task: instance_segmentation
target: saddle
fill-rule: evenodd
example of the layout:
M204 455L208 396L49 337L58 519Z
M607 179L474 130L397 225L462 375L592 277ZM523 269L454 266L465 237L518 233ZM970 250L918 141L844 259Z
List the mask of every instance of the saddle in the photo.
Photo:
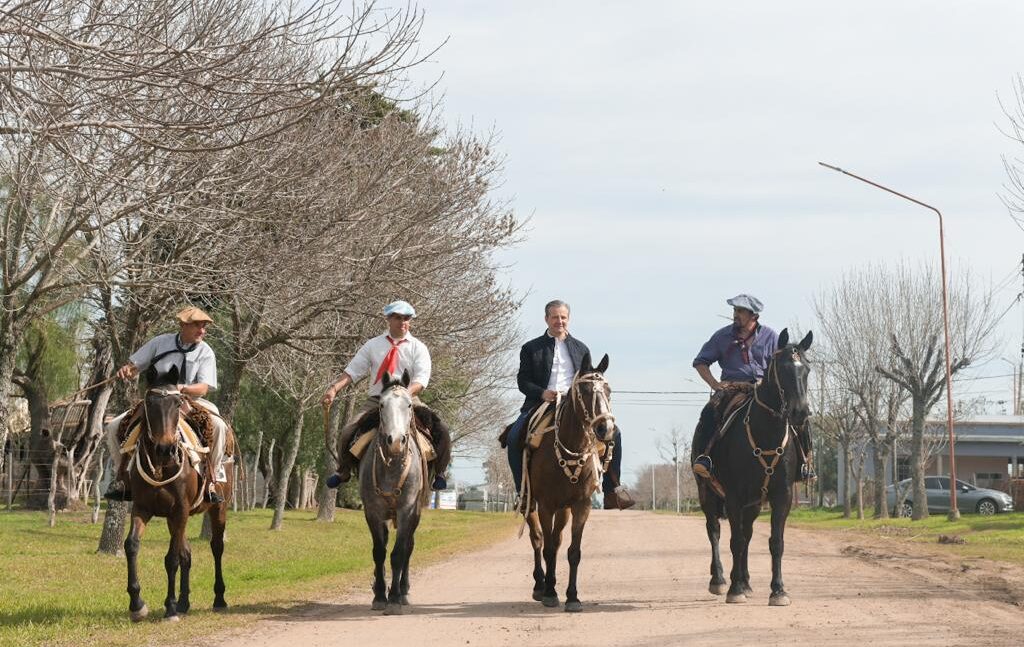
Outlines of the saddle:
M414 406L413 425L416 431L416 438L419 449L429 463L436 459L437 453L435 448L434 431L444 424L436 414L429 407L421 406ZM361 458L373 437L373 433L367 433L374 431L379 427L380 421L379 411L375 409L365 413L357 422L352 437L353 439L348 449L351 455L357 460Z
M198 465L202 458L201 454L207 454L213 442L215 432L211 413L201 406L189 401L189 406L179 416L178 435L188 451L193 465ZM117 432L122 454L131 454L134 450L141 432L142 402L140 402L121 420Z
M710 402L714 411L715 437L720 437L724 432L733 415L748 403L753 396L754 384L739 382L723 383L723 388L714 394Z

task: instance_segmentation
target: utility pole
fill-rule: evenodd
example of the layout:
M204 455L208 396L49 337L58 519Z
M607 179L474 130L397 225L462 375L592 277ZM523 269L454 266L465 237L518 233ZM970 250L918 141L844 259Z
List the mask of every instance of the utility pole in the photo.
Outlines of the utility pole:
M656 481L655 477L656 469L656 465L652 464L651 469L652 498L652 510L656 510Z

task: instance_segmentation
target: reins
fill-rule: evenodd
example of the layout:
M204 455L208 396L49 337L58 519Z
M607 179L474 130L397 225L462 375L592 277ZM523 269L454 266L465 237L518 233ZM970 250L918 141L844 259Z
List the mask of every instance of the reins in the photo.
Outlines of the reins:
M746 432L746 440L750 443L754 456L764 471L765 477L761 484L761 505L768 501L768 485L783 454L793 432L790 421L785 415L785 392L778 377L778 365L774 360L783 350L778 350L772 358L770 369L770 380L778 391L779 403L777 411L762 400L758 395L758 388L764 383L754 384L754 400L746 408L746 414L743 418L743 427ZM759 446L751 429L751 412L755 401L777 420L781 420L784 427L781 440L778 446L771 449L765 449ZM765 456L771 458L771 463L765 460Z
M574 451L565 446L558 434L561 423L562 408L557 408L554 433L554 447L557 461L570 483L577 483L584 467L594 455L597 438L594 428L603 421L613 429L615 417L611 412L604 390L596 386L607 383L599 372L576 376L570 388L570 397L574 411L584 425L584 446L578 451ZM579 386L584 383L596 385L592 390L591 407L589 411L585 406ZM614 440L606 441L607 449L603 468L606 469L614 446ZM605 412L591 416L590 411L596 411L599 397L608 405Z
M157 488L165 486L178 479L183 474L185 467L184 449L180 440L176 440L175 447L177 453L178 471L170 478L161 481L149 475L156 473L156 468L153 464L149 452L146 448L146 441L153 442L149 437L149 422L147 401L144 396L142 422L146 427L147 433L142 436L143 446L134 452L131 460L134 464L139 475L150 485ZM149 389L149 391L156 391L164 396L180 395L180 391L174 390ZM144 456L149 472L148 474L139 457L140 453ZM129 471L133 465L129 464Z

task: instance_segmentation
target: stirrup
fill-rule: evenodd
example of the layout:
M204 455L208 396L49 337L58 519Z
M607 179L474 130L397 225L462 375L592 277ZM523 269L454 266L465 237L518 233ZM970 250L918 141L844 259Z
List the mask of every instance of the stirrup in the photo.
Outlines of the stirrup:
M213 504L217 504L224 503L225 499L215 490L208 488L204 497L206 501Z
M702 478L709 479L711 478L711 471L713 468L713 463L711 458L706 454L700 454L695 460L692 466L692 470L694 474Z

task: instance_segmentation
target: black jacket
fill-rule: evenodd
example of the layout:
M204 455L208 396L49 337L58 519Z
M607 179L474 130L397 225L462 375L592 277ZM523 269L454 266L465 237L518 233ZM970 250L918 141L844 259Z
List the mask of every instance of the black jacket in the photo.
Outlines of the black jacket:
M546 333L527 342L521 347L519 372L517 376L518 388L526 396L521 411L526 411L537 407L542 401L542 394L546 390L550 379L553 363L555 339ZM575 371L579 370L584 356L590 352L587 345L568 334L565 341Z

